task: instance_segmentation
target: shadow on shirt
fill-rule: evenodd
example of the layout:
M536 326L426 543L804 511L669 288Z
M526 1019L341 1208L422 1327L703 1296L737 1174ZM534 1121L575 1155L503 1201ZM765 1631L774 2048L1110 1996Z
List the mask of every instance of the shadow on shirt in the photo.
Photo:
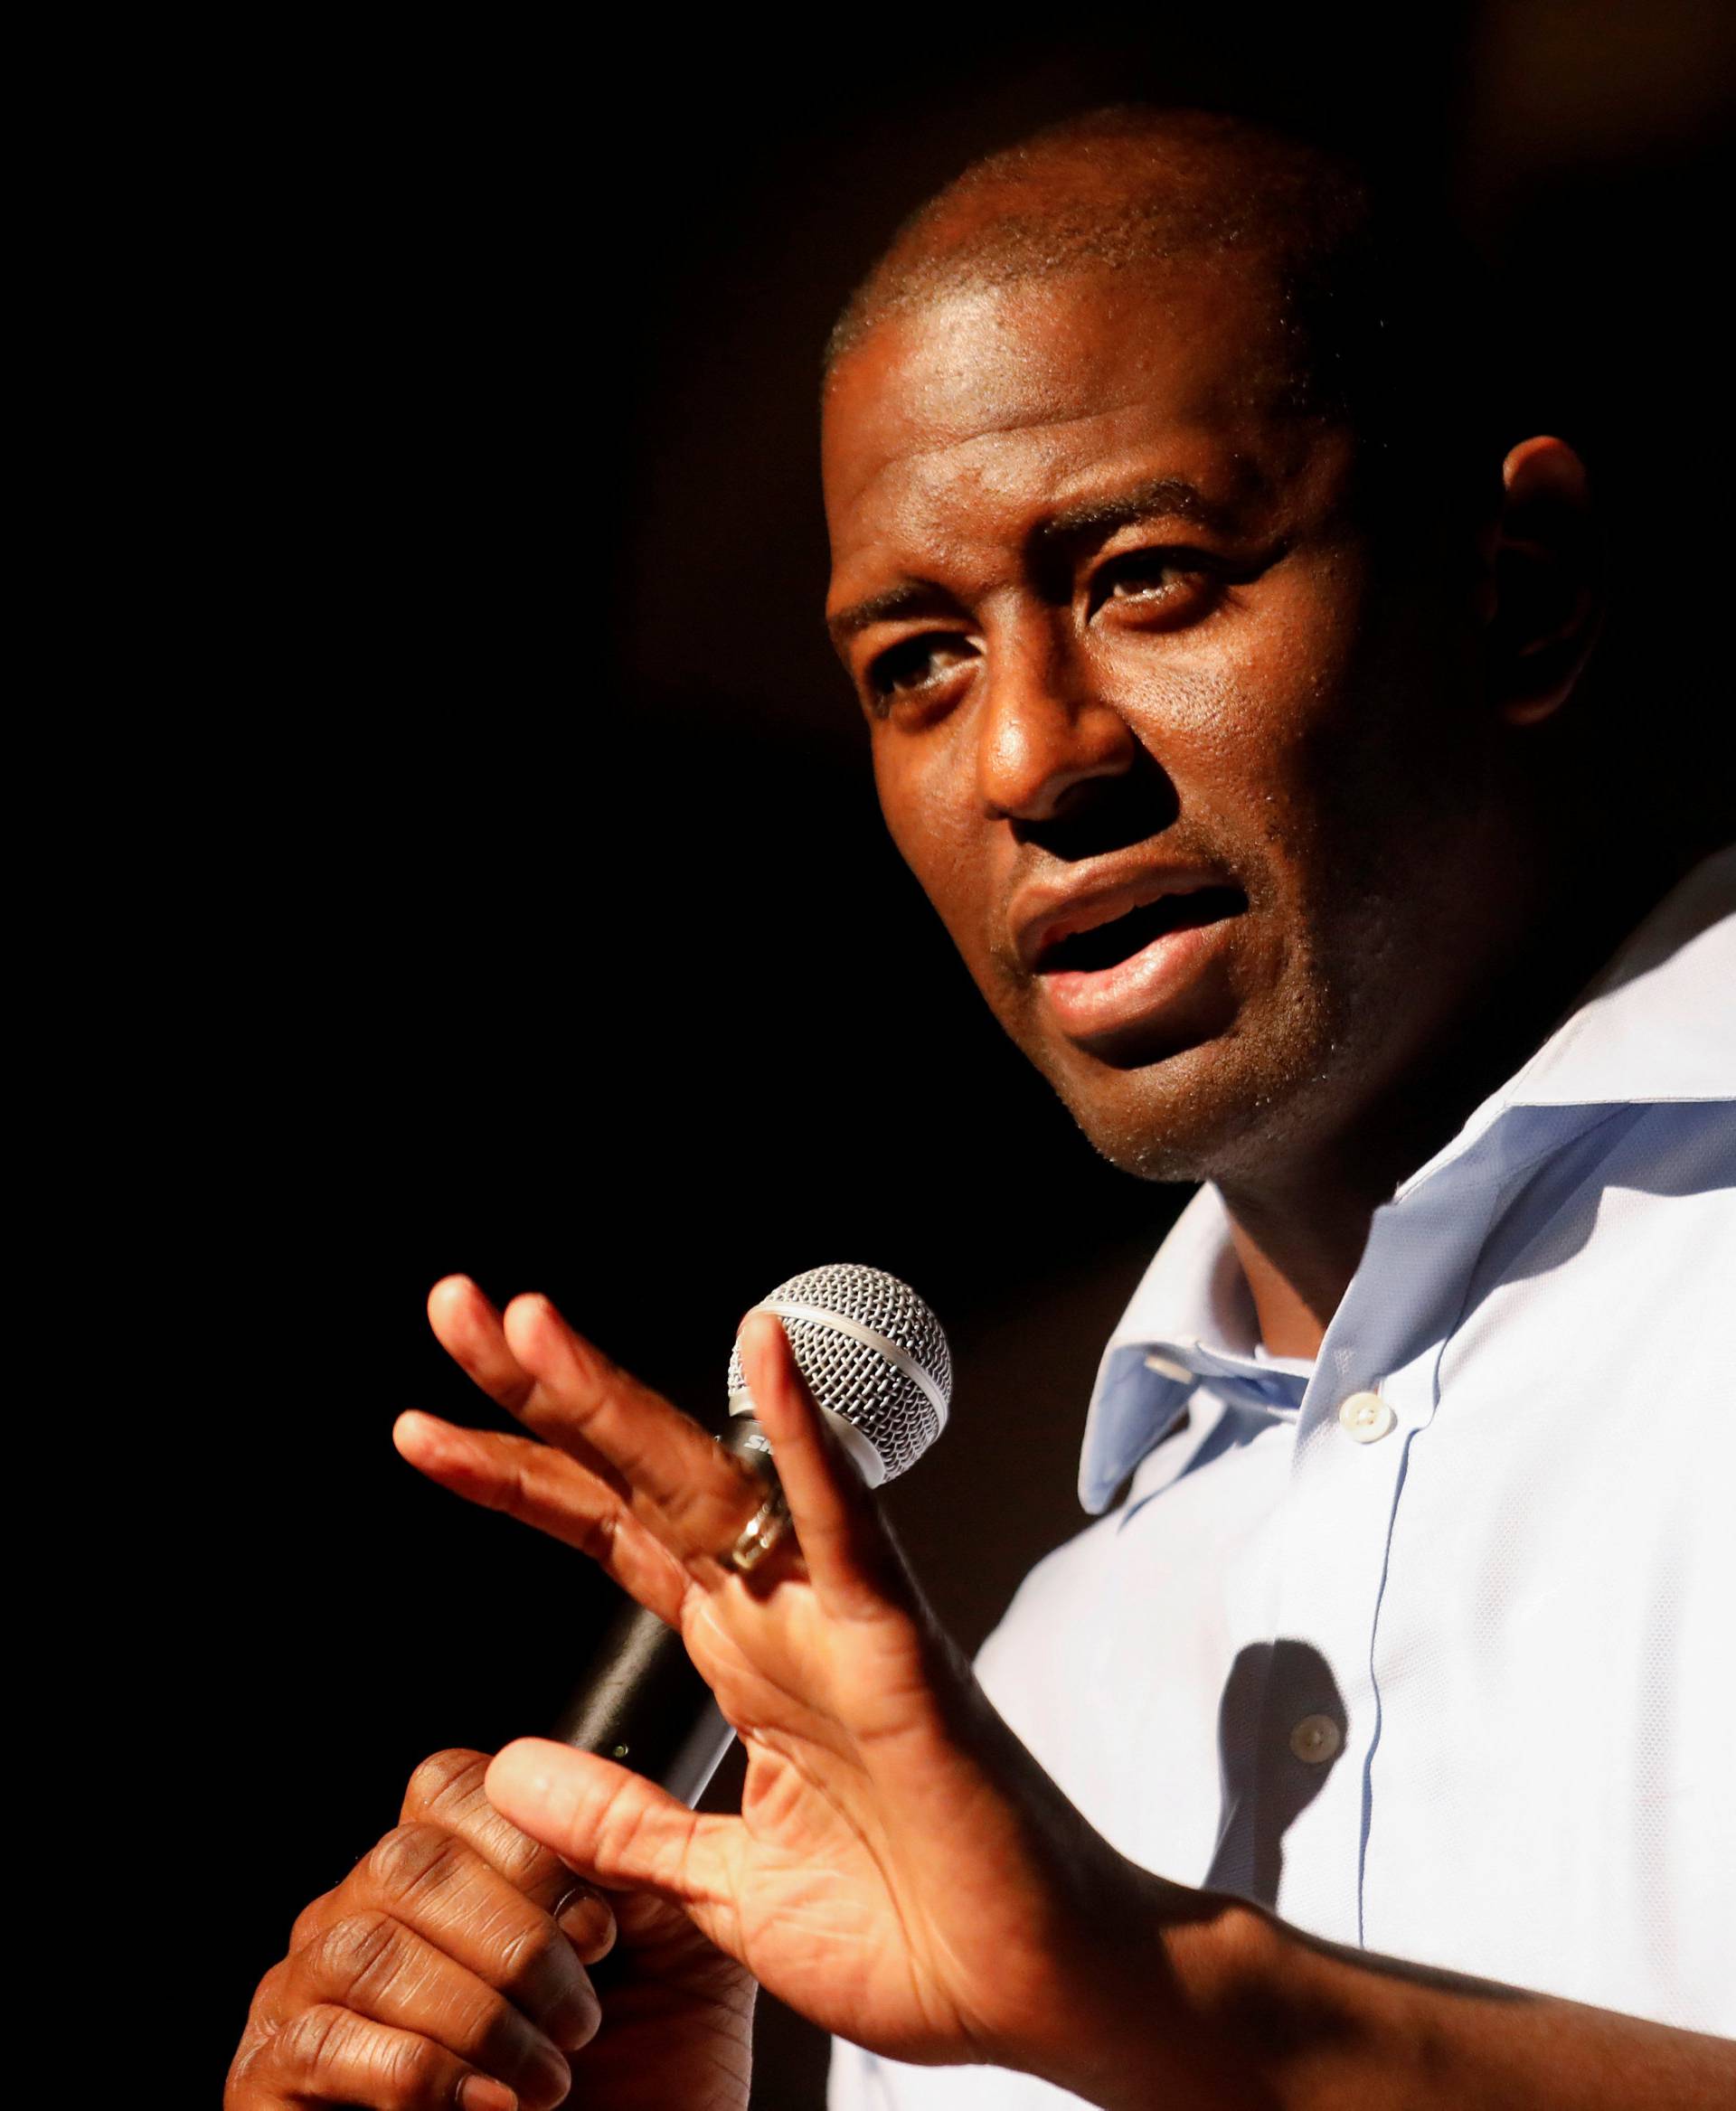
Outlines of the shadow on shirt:
M1290 1825L1344 1758L1347 1714L1330 1669L1319 1650L1293 1639L1248 1645L1238 1654L1223 1692L1219 1717L1222 1811L1217 1843L1203 1889L1241 1896L1274 1911L1282 1874L1284 1838ZM1483 2000L1534 2002L1536 1993L1419 1962L1388 1957L1320 1937L1287 1922L1290 1937L1316 1952L1410 1984ZM1328 1758L1305 1758L1297 1751L1319 1751L1318 1727L1308 1719L1325 1717L1338 1727Z
M1238 1654L1223 1690L1219 1723L1222 1809L1217 1842L1204 1883L1206 1890L1229 1891L1275 1909L1282 1875L1284 1836L1297 1815L1316 1796L1343 1754L1347 1716L1332 1673L1320 1651L1294 1639L1249 1645ZM1299 1732L1302 1750L1320 1748L1319 1718L1330 1722L1337 1735L1329 1758L1304 1758L1292 1740Z

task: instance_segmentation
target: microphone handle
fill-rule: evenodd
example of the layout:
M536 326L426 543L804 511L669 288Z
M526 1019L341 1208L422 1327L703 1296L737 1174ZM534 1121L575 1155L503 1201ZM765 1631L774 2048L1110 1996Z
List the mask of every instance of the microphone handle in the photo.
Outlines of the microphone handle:
M654 1781L691 1808L695 1805L732 1741L734 1733L685 1651L681 1635L653 1612L627 1598L606 1630L585 1679L571 1696L552 1730L552 1737L575 1748L606 1757ZM738 1414L720 1441L775 1485L765 1439L754 1417Z

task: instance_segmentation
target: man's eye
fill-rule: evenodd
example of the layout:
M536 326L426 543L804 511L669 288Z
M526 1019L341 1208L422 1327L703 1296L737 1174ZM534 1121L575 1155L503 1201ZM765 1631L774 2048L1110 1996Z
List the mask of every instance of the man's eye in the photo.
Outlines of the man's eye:
M967 640L948 635L912 637L888 650L874 661L869 673L869 685L873 697L882 704L919 692L941 680L947 674L976 655Z
M1090 584L1090 612L1109 602L1144 602L1153 607L1192 598L1209 588L1214 576L1210 561L1197 551L1172 549L1136 551L1113 559L1099 569Z

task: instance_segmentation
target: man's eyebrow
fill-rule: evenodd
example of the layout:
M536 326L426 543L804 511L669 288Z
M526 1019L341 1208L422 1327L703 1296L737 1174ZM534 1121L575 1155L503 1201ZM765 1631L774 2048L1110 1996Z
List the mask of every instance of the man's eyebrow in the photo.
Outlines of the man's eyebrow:
M835 643L840 645L873 624L908 617L957 612L949 598L938 587L922 581L908 581L858 601L827 618L827 628Z
M1124 525L1167 516L1223 532L1234 521L1231 510L1210 500L1194 485L1179 476L1166 476L1145 481L1120 494L1076 503L1039 523L1030 537L1034 548L1043 551L1090 535L1104 535ZM854 603L827 618L827 630L838 647L873 624L906 617L957 614L956 607L943 589L924 581L907 581Z
M1049 517L1033 531L1033 542L1040 548L1074 541L1087 534L1104 534L1122 526L1162 516L1178 517L1197 525L1222 532L1232 523L1230 510L1209 500L1196 486L1181 477L1170 476L1154 478L1112 496L1081 501Z

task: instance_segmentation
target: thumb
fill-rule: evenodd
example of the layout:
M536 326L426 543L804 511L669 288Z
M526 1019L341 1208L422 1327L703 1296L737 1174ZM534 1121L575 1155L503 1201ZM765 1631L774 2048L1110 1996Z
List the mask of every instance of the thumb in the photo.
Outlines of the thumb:
M773 1315L758 1308L746 1317L739 1333L744 1371L775 1464L810 1578L825 1611L847 1618L873 1618L884 1615L890 1604L908 1610L910 1589L873 1499L830 1433L805 1380L784 1327Z
M722 1842L738 1822L725 1817L699 1816L656 1784L609 1761L552 1740L526 1738L507 1744L490 1763L485 1780L486 1795L500 1814L605 1888L650 1891L686 1909L715 1908L728 1894L723 1880Z

